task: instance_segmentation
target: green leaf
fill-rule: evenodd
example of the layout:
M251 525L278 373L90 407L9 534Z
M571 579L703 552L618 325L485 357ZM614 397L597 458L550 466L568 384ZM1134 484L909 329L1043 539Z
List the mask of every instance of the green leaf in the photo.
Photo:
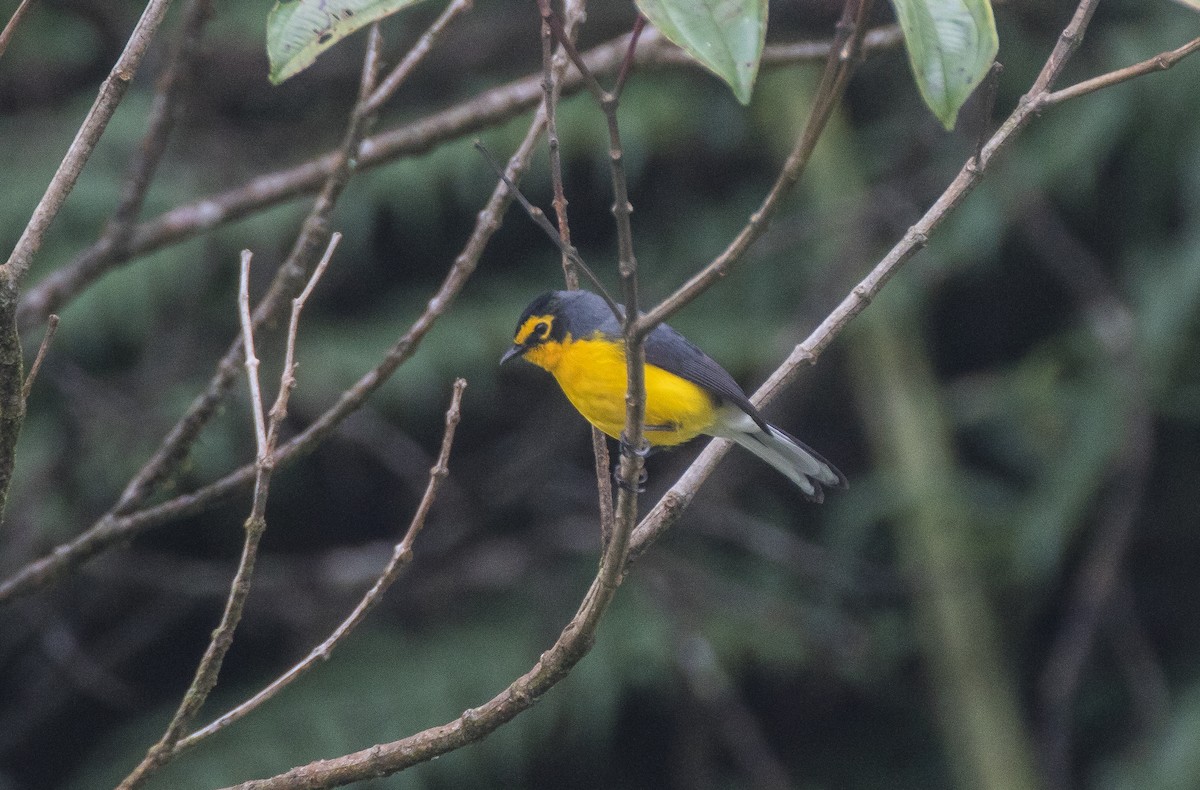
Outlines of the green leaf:
M892 0L904 37L911 65L920 91L927 105L948 130L953 128L960 108L974 89L987 74L998 48L997 32L989 0Z
M268 17L267 24L267 48L270 64L270 80L277 85L310 65L317 56L350 34L382 18L415 4L421 0L277 0Z
M767 24L767 0L635 0L639 11L670 40L727 83L742 104L749 103L764 44Z

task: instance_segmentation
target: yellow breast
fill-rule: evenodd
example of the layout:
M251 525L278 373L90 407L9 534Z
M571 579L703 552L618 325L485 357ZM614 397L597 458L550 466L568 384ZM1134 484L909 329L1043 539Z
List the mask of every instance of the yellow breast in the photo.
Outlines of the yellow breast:
M574 407L592 424L611 437L618 438L624 428L627 375L623 344L598 337L549 344L530 350L526 358L551 372ZM710 429L716 417L714 398L701 387L652 364L645 367L646 400L645 435L650 444L666 446L682 443Z

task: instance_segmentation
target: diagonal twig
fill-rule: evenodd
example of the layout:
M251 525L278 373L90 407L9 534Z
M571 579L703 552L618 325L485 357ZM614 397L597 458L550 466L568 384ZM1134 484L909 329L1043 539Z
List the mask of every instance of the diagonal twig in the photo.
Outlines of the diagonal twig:
M467 382L459 378L455 383L450 404L445 415L445 426L440 452L434 465L430 470L427 486L403 538L395 545L390 560L376 581L345 620L319 645L302 660L251 698L231 710L204 727L179 740L172 751L178 753L190 748L206 738L226 728L258 708L316 666L318 662L327 660L332 652L365 618L412 560L414 541L423 528L442 481L449 474L448 461L456 427L461 417L461 398Z
M17 27L24 17L32 8L36 0L22 0L0 33L0 57L2 57L15 33Z
M47 328L33 362L22 386L22 400L28 401L32 387L59 325L59 317L53 314L49 317Z
M453 0L423 34L414 46L410 48L400 63L385 77L378 84L362 104L361 112L368 115L377 112L395 93L400 86L423 60L450 24L460 16L472 8L474 0Z
M557 246L565 260L578 272L583 272L598 294L604 299L615 316L620 320L621 311L599 278L572 245L560 233L549 221L542 209L533 204L516 185L509 181L503 171L490 152L479 140L473 145L481 154L500 179L505 180L516 199L530 218L547 236Z
M701 294L740 261L751 245L763 235L785 196L801 176L857 65L861 52L861 44L866 32L865 22L872 0L863 0L856 5L847 2L838 25L834 45L830 50L818 89L804 127L770 191L744 227L722 253L641 319L637 329L643 336Z
M257 449L254 496L251 511L244 524L245 537L241 556L221 618L197 667L193 680L161 737L148 751L145 757L119 785L117 790L134 790L144 784L148 778L178 753L176 746L193 722L216 684L224 659L230 648L251 588L260 543L266 528L265 510L274 467L273 456L274 445L294 384L294 352L300 315L308 296L323 273L340 239L340 234L333 234L320 265L315 268L303 292L293 300L285 353L285 363L280 378L278 395L265 430L263 403L258 383L258 360L254 358L253 325L249 317L249 269L252 258L248 250L241 255L241 285L239 289L239 312L242 317L247 372L251 390ZM378 36L373 36L373 50L378 50Z
M78 177L126 91L170 4L170 0L149 0L124 49L101 87L98 95L6 263L0 266L0 276L15 283L22 279L40 248L46 232L73 188Z
M1104 74L1047 94L1042 100L1042 105L1047 106L1078 97L1154 72L1168 70L1181 60L1200 49L1200 36L1175 49L1162 53L1133 65Z

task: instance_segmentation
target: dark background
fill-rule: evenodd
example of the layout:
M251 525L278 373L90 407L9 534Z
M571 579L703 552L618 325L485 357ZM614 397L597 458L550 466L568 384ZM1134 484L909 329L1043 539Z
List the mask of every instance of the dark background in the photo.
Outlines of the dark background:
M893 390L877 368L877 337L890 335L906 349L905 371L931 371L936 395L925 404L949 437L952 463L936 473L958 516L942 524L969 559L942 589L982 592L979 626L1012 685L1035 759L1065 734L1074 745L1058 786L1110 788L1200 787L1200 654L1196 570L1200 565L1200 322L1200 59L1046 110L864 316L767 413L837 464L852 482L821 506L805 504L785 478L738 450L724 462L678 526L635 566L580 668L535 707L482 743L371 787L773 787L928 788L959 786L942 715L936 644L926 629L924 565L906 534L915 496L905 454L887 450L880 415ZM405 736L480 704L535 662L573 612L599 557L589 431L545 374L528 366L495 367L523 305L562 281L555 248L514 208L458 301L394 378L315 455L276 473L257 585L210 707L215 716L291 666L343 618L381 569L422 493L454 377L470 379L448 479L407 573L333 659L250 718L171 765L152 787L209 788ZM237 251L251 247L260 288L287 251L310 201L305 198L168 248L114 272L69 305L30 402L0 552L5 574L79 533L105 511L204 383L235 332ZM0 610L0 788L92 788L115 784L160 734L215 624L241 544L245 497L110 550L65 580ZM865 60L802 181L743 265L672 321L752 390L806 336L935 199L992 124L971 104L950 134L923 108L901 49ZM698 68L636 72L620 105L644 300L660 298L721 250L765 194L804 116L820 64L764 70L747 109ZM467 138L354 177L332 221L347 236L302 321L289 430L303 427L369 368L419 313L457 253L495 179ZM336 146L356 87L360 34L281 87L268 84L262 34L268 4L220 2L205 35L199 73L144 212L146 218ZM140 4L43 0L0 61L0 242L10 250L136 19ZM537 69L540 55L534 2L480 1L386 108L377 132ZM141 134L177 7L40 252L31 285L97 238ZM564 102L559 123L574 240L594 268L616 285L603 116L583 95ZM1176 3L1103 2L1061 85L1139 61L1198 35L1200 15ZM1004 118L1037 73L1074 4L1015 2L997 8L1002 64L994 118ZM172 491L190 491L254 457L244 384L202 437ZM1093 560L1117 578L1070 696L1054 702L1043 681L1060 645L1078 645L1077 587ZM772 4L771 41L828 37L837 9L801 1ZM592 3L584 47L629 30L632 3ZM441 8L419 6L384 25L388 54L396 60ZM651 458L647 508L699 451L700 442ZM505 158L528 123L524 116L481 137ZM550 207L544 149L524 184L533 201ZM264 340L264 382L277 371L278 338Z

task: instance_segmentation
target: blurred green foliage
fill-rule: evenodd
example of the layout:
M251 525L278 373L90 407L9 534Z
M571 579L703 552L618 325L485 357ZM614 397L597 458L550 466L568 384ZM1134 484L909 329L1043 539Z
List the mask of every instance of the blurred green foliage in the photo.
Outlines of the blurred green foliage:
M1200 503L1200 325L1200 59L1046 110L869 310L905 299L917 315L911 350L930 366L956 461L948 480L969 515L955 525L974 562L962 581L982 589L1035 757L1047 746L1042 676L1071 613L1072 590L1122 487L1131 410L1150 414L1150 457L1118 569L1121 594L1109 605L1064 716L1072 741L1069 786L1105 788L1200 787L1196 726L1200 657L1195 589ZM768 414L839 465L853 484L819 508L801 503L786 481L745 455L731 454L676 530L634 567L585 662L537 706L484 742L373 787L753 787L768 757L800 788L940 788L954 785L919 609L923 581L897 562L898 531L909 513L899 465L875 453L868 403L882 396L850 371L851 331ZM495 368L522 305L562 281L556 250L513 210L460 297L401 371L320 451L276 476L260 580L210 714L239 702L322 640L377 574L421 494L454 377L470 379L449 479L409 570L359 632L315 672L225 735L201 746L162 774L156 787L213 787L407 735L480 704L535 662L576 607L598 556L594 484L587 430L546 377L529 368ZM234 302L238 250L253 249L255 294L287 253L308 199L252 216L115 270L61 310L62 326L29 404L0 563L6 572L79 533L108 508L204 383L237 330ZM159 733L213 626L240 543L245 497L112 550L69 579L0 613L0 787L100 787L122 777ZM943 189L977 144L975 130L946 134L924 108L899 49L868 57L803 179L747 262L672 321L752 389L827 314ZM722 250L766 193L812 98L819 64L763 71L748 109L700 69L636 71L620 104L643 293L658 298ZM376 362L419 313L456 255L495 179L467 138L354 177L332 220L347 236L302 323L290 430L304 426ZM354 92L362 36L343 43L283 87L268 86L261 4L219 2L185 111L142 213L147 219L335 146ZM39 4L0 62L0 243L14 244L140 7L65 1ZM538 68L536 7L517 2L478 3L384 112L375 129L386 129ZM29 285L64 265L99 236L145 126L162 45L113 121L37 259ZM564 99L559 119L574 243L610 284L615 256L603 117L586 96ZM1149 57L1200 33L1200 17L1176 3L1103 2L1063 85ZM1071 11L1066 4L1009 3L997 9L1001 63L996 119L1027 89ZM242 382L166 492L192 491L254 455ZM773 5L769 42L827 36L837 12L809 2ZM625 4L592 4L584 47L627 31L633 12ZM392 63L440 9L427 3L384 26ZM649 504L698 448L651 457ZM492 152L506 157L524 132L527 117L479 133ZM532 200L550 206L544 150L523 184ZM280 337L268 332L260 342L264 382L278 374ZM731 705L741 705L758 729L730 736ZM992 127L968 104L960 125Z

